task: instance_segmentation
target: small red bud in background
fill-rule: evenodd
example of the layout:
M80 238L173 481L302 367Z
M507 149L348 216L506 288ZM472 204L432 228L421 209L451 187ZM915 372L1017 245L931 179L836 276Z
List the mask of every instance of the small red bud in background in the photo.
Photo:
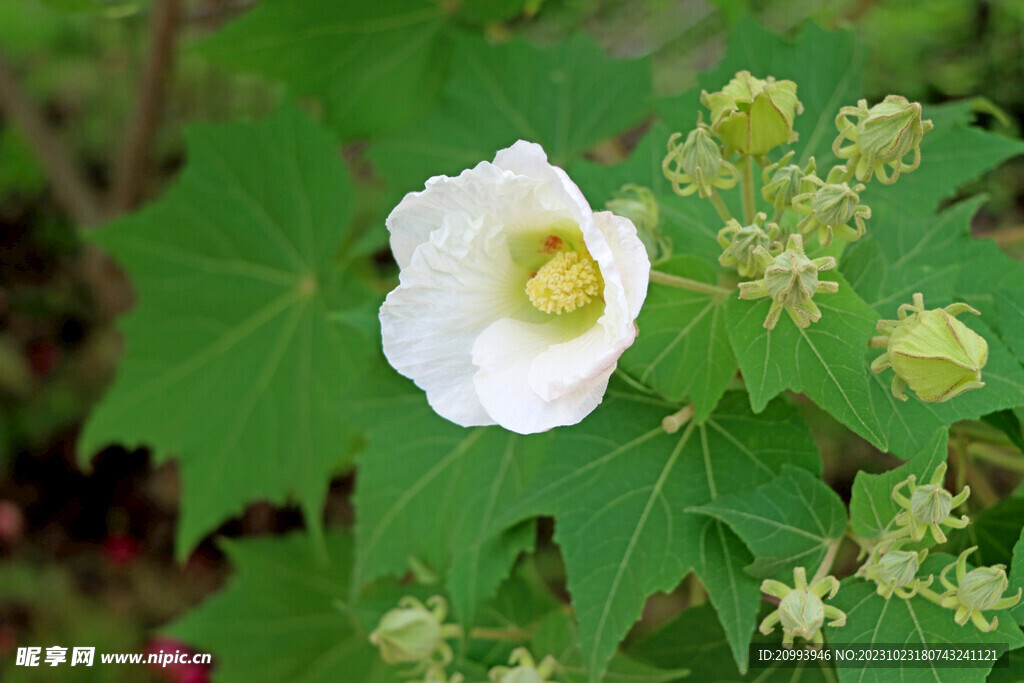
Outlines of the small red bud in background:
M48 340L41 338L37 338L30 341L26 347L26 356L33 371L40 376L46 376L52 373L55 369L60 359L60 351L54 343Z
M139 544L133 537L126 533L122 532L115 532L106 537L103 543L103 550L108 561L115 566L125 566L134 562L137 558L139 554Z
M12 501L6 500L0 500L0 545L13 545L21 539L24 531L24 517L20 507Z

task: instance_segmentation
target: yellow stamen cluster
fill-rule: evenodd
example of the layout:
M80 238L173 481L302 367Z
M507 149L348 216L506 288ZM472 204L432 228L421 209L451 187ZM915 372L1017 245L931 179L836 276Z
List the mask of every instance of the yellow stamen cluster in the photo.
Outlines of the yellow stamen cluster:
M571 312L589 303L599 294L601 287L600 272L595 262L588 256L573 252L559 252L534 275L526 284L526 292L534 306L542 312L560 314L564 312Z

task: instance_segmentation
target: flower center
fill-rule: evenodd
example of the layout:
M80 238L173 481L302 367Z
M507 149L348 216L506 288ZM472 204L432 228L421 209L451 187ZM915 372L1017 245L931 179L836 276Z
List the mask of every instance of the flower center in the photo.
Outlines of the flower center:
M564 312L571 312L591 302L600 293L601 279L598 267L592 259L577 252L559 252L544 265L536 273L526 284L526 292L532 304L542 312L560 314Z

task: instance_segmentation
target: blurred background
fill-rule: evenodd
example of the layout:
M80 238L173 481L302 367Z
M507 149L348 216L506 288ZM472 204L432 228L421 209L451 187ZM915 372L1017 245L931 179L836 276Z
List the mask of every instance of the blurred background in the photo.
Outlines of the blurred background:
M137 652L185 647L156 637L159 628L221 586L230 571L212 540L205 541L182 563L175 562L173 544L179 494L175 464L152 467L148 452L111 449L97 455L89 472L76 466L76 441L81 422L113 376L121 348L114 321L132 306L132 284L104 254L88 244L88 230L159 195L183 163L182 127L191 122L256 118L275 109L281 86L213 64L191 46L256 5L256 0L0 0L0 679L21 643L92 641L110 651ZM791 33L807 20L857 32L870 58L862 94L873 103L892 91L923 102L973 98L981 125L1016 137L1024 123L1024 0L546 0L532 18L517 15L475 27L495 42L520 34L540 43L552 43L582 29L617 57L653 56L656 95L672 95L694 87L696 73L712 66L722 53L728 26L747 12L778 33ZM977 236L993 237L1009 254L1024 257L1024 160L1007 163L964 193L986 192L991 197L974 221ZM385 280L392 272L382 223L394 199L363 155L364 144L357 139L343 145L361 197L357 216ZM830 482L842 493L862 463L879 457L860 441L844 443L847 433L823 414L814 416ZM217 532L229 536L275 533L302 525L299 511L257 502ZM203 681L210 673L202 669L134 671L108 666L94 672L111 680ZM335 524L351 523L351 476L334 481L325 514ZM612 161L628 151L633 135L593 153L597 160ZM1008 489L1017 482L1007 479L991 486Z

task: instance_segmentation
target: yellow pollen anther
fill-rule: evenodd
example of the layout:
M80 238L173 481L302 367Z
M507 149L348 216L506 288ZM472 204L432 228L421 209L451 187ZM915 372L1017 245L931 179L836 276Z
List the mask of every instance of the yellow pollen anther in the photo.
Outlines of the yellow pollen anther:
M601 287L601 279L599 270L595 262L587 256L574 252L559 252L534 275L526 284L526 291L532 304L542 312L559 314L572 311L591 302L593 298L599 294Z

